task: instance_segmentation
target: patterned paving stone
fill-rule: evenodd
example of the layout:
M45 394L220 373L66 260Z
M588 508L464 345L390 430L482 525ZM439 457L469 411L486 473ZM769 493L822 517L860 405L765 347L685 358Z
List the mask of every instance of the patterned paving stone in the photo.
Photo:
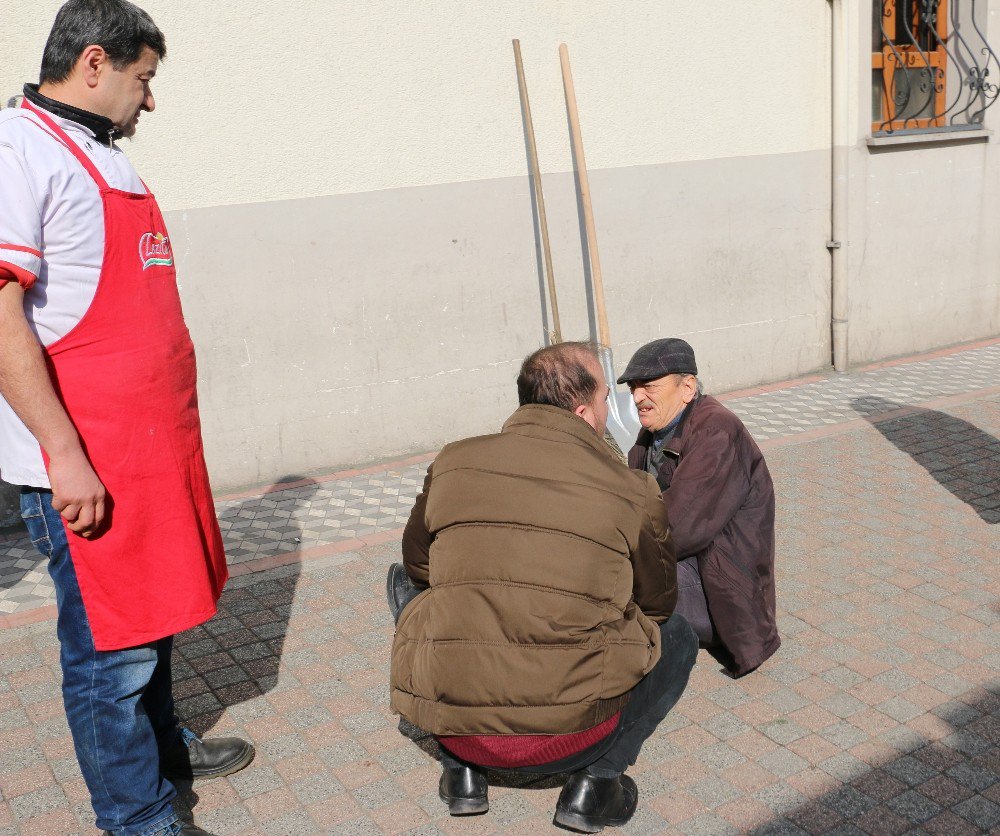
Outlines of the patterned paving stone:
M361 475L334 482L309 481L305 484L252 497L217 502L216 506L229 563L233 565L273 555L281 555L348 540L402 527L423 481L426 464L416 464L374 475ZM41 559L26 536L16 535L0 541L0 615L11 615L55 604L55 594Z
M303 485L247 498L216 503L229 562L234 564L361 537L401 527L422 483L425 465L419 464L380 474L359 475L334 482L310 481ZM885 412L924 400L995 385L1000 378L1000 344L874 371L841 375L783 390L728 401L758 440L768 440ZM938 473L940 483L954 493L976 499L989 519L1000 520L1000 493L996 489L1000 442L985 435L976 436L970 448L967 424L940 415L938 433L947 443L927 447L925 420L920 415L894 422L893 436L902 444L915 437L924 444L909 448L924 457L923 464ZM25 536L0 541L0 614L15 614L55 604L54 592L41 560ZM929 583L916 592L932 600L947 593ZM826 626L833 636L851 629L847 624L837 623ZM994 460L994 466L978 465L985 458ZM877 529L885 518L870 517Z
M633 771L641 792L641 808L626 833L982 833L1000 829L1000 570L1000 525L991 520L999 487L992 468L1000 435L1000 397L975 393L1000 381L1000 345L921 363L907 364L729 402L763 439L789 439L799 432L861 418L865 409L969 393L946 409L921 409L890 421L852 425L846 434L794 444L775 443L766 453L778 495L778 617L785 644L775 658L751 675L733 682L703 653L682 701L644 749ZM303 551L303 561L232 578L213 622L177 637L174 668L179 713L199 733L249 735L258 744L258 757L244 773L198 785L184 797L199 824L217 834L345 833L535 833L549 831L558 787L494 783L489 814L472 821L451 820L437 796L436 745L425 736L411 741L388 710L388 651L393 629L382 607L384 568L399 556L396 541L310 559L310 548L349 541L357 530L400 528L423 478L424 464L306 485L218 503L232 562ZM92 833L92 818L61 710L54 623L0 629L0 834ZM0 614L52 600L29 542L17 537L0 542Z
M741 398L728 404L744 421L757 439L767 439L857 419L875 407L882 411L955 394L996 386L1000 376L1000 345L995 345L958 353L945 357L864 372L840 375L802 386ZM885 403L877 403L880 397Z

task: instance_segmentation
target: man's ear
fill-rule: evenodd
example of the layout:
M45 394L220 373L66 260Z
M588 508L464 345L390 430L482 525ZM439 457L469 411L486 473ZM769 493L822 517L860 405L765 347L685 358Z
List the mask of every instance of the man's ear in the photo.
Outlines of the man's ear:
M105 50L100 45L88 45L78 57L75 67L87 87L92 89L96 87L101 73L111 67L111 63Z
M595 414L590 404L582 404L574 409L573 413L586 422L596 432L597 430Z
M682 399L685 404L689 404L694 398L697 392L697 378L693 376L687 376L682 380L683 394Z

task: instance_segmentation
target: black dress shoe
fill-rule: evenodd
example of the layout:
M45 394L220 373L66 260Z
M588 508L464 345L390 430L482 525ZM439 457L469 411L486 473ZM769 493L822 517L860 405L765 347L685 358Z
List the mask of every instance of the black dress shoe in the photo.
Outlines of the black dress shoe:
M398 621L400 614L407 604L428 587L418 585L410 579L403 565L399 563L392 563L388 569L386 581L386 595L389 608L394 621Z
M447 803L451 816L460 816L482 814L488 812L488 785L484 773L469 766L444 767L439 784L439 797Z
M191 735L186 738L186 742L180 742L169 751L160 754L160 771L163 776L172 780L192 780L198 778L220 777L234 773L244 768L253 760L255 753L254 747L247 741L234 737L217 738L203 741Z
M625 774L613 779L596 777L581 771L572 774L562 789L557 803L554 823L565 828L586 833L597 833L607 826L622 826L628 822L636 810L638 798L638 792L635 782Z

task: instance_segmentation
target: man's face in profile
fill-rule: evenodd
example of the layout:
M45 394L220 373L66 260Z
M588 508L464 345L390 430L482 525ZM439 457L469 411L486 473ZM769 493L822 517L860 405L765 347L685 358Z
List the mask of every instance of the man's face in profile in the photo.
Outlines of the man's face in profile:
M125 138L135 135L140 114L145 111L150 112L156 108L150 84L157 71L159 59L155 52L148 47L144 47L138 60L119 69L114 68L109 58L102 67L100 82L102 86L103 114L111 120Z
M652 380L636 380L628 382L638 413L641 425L652 433L668 426L671 421L676 418L693 398L696 391L696 379L693 375L672 374Z
M603 370L596 358L589 357L587 364L588 371L593 375L598 384L590 404L590 411L594 419L589 421L598 435L603 437L605 433L609 409L608 400L610 389L606 383Z

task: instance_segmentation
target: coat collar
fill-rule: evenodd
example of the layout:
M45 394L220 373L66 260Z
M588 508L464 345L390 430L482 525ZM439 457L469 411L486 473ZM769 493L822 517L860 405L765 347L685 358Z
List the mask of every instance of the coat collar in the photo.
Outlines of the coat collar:
M39 92L39 84L24 84L23 97L32 104L60 118L73 122L91 132L98 141L110 145L113 140L118 138L120 134L113 122L109 118L63 103L44 95Z
M619 462L619 458L586 421L567 410L549 405L530 404L519 407L507 420L503 425L502 432L510 432L536 436L557 435L567 436L601 452Z

